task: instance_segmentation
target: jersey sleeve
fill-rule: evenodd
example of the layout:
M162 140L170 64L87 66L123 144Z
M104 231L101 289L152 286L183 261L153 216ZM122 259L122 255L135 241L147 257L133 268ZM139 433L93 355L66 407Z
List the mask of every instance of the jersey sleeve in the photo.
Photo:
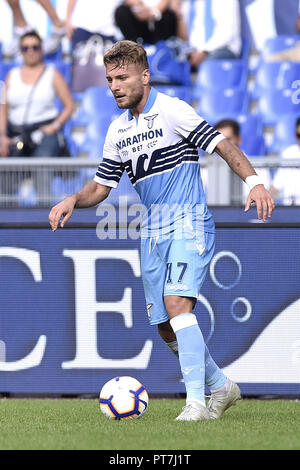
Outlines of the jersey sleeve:
M104 145L103 150L103 157L100 163L94 178L94 182L113 188L117 187L122 175L124 171L124 167L122 162L120 158L118 150L113 140L111 127L110 127L107 134Z
M213 153L218 143L225 139L225 136L215 129L196 113L192 106L180 100L176 100L178 105L172 109L172 114L171 112L169 121L171 122L172 126L176 133L183 137L191 143L200 148L209 154Z

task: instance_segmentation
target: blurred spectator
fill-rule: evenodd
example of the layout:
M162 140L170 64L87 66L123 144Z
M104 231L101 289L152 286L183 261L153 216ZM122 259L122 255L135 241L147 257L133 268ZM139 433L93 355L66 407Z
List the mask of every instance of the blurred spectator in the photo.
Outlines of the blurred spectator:
M205 60L210 59L235 59L240 58L242 45L241 34L241 23L240 6L238 0L186 0L184 3L184 10L185 14L188 19L189 43L193 49L190 55L190 62L192 66L197 67Z
M299 14L296 20L296 28L297 32L300 32L300 14Z
M274 177L270 190L273 198L278 200L285 205L300 205L300 170L293 168L279 168ZM291 145L284 150L281 155L283 159L300 159L300 118L298 118L296 124L295 133L296 131L297 144Z
M297 41L294 46L272 54L271 54L265 58L266 62L280 62L284 61L293 62L300 62L300 41Z
M285 61L296 62L300 62L300 41L298 41L291 47L283 50L272 54L266 57L266 61L269 62L278 62ZM300 32L300 14L299 14L296 20L296 29L299 34Z
M108 1L92 0L68 0L66 21L67 29L67 35L72 44L72 91L76 93L81 93L88 88L97 86L103 86L107 84L106 75L106 71L103 62L103 57L106 50L112 47L113 43L117 41L118 30L115 24L115 10L120 4L122 0L112 0Z
M4 102L0 109L0 134L1 138L0 151L1 157L15 156L38 157L54 157L59 155L64 145L64 140L61 128L72 114L74 106L70 91L62 75L51 65L46 66L43 62L43 55L41 39L36 32L29 32L22 36L20 43L20 48L24 61L24 65L12 69L7 76L5 84ZM56 105L57 96L62 103L63 108L60 114Z
M55 52L60 46L62 37L65 35L65 22L58 17L57 13L50 0L35 0L39 3L49 16L53 24L52 32L49 38L44 41L44 53L49 54ZM13 14L14 26L14 35L12 43L6 47L5 52L8 56L13 56L18 53L20 39L25 33L33 30L34 28L27 23L20 5L20 0L7 0Z
M115 24L114 16L116 8L120 5L121 0L98 1L92 0L68 0L66 24L67 28L67 36L72 42L72 49L74 50L77 44L82 42L86 42L89 38L95 34L101 36L104 41L115 41L117 30Z
M230 119L223 119L216 123L214 127L217 130L227 137L232 143L238 147L240 147L241 146L242 140L240 133L240 126L238 122L234 120Z
M240 125L237 121L230 119L223 119L216 123L214 127L232 142L233 144L242 149L242 139ZM270 184L270 173L268 169L261 168L256 171L262 179L266 188L269 188ZM246 201L249 193L248 185L247 187L246 184L242 184L243 201ZM236 180L238 185L241 185L241 180ZM232 174L232 177L235 178L235 175Z
M154 44L161 40L166 40L172 37L177 37L183 40L187 40L187 31L184 19L181 10L181 0L125 0L117 9L115 15L116 23L123 35L125 39L135 41L141 41L147 44Z

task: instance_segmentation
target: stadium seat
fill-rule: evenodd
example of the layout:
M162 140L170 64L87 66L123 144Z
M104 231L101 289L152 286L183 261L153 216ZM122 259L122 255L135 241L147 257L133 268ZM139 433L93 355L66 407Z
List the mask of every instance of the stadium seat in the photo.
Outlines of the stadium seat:
M73 112L73 116L74 120L78 118L79 117L80 109L82 103L83 93L79 92L81 93L74 92L71 90L73 100L75 104L75 111Z
M264 94L259 98L257 104L258 106L257 111L262 118L264 126L273 126L280 120L282 115L287 114L300 114L300 105L299 92L295 89L284 89L282 90L266 90Z
M270 54L274 53L279 52L292 47L295 46L296 42L300 40L299 35L279 35L275 37L267 39L264 45L263 50L263 57L269 56Z
M82 109L84 113L91 115L106 114L109 112L118 110L117 106L110 90L106 87L93 87L89 88L83 93L82 98Z
M231 88L222 90L207 89L204 95L203 95L197 108L197 112L210 123L216 122L216 116L225 116L241 114L247 114L249 107L249 96L246 90L240 89Z
M83 96L83 92L73 92L71 89L73 99L75 102L80 104L82 101Z
M266 149L265 140L263 134L263 125L262 120L260 116L255 114L224 114L215 119L214 125L220 121L224 119L231 119L238 122L240 126L240 133L242 141L242 149L247 155L251 156L264 156L266 153Z
M194 99L200 99L202 94L206 89L210 89L239 88L246 88L247 84L247 67L243 61L237 60L208 60L203 62L198 71L194 87Z
M85 137L82 143L78 147L78 152L84 152L88 154L89 158L99 158L99 156L102 152L103 147L108 128L111 122L111 119L109 115L104 116L98 116L92 119L86 127Z
M242 138L242 140L241 147L244 153L248 156L265 156L266 154L266 147L265 140L263 136L264 135L258 135L244 134Z
M123 111L119 109L110 91L107 87L89 87L82 95L82 101L77 113L74 117L73 120L74 125L84 125L88 124L91 118L104 116L108 116L111 120L116 117L120 115Z
M62 62L63 60L62 46L60 46L57 51L48 54L44 54L44 59L45 63L55 63Z
M242 37L242 44L241 59L247 66L248 64L249 58L251 50L250 43L249 39L245 37Z
M9 71L14 67L18 65L18 64L11 62L1 62L0 65L0 80L3 81L4 81Z
M152 84L170 84L175 85L190 86L192 85L191 76L191 66L188 60L186 60L186 45L180 41L173 39L167 41L163 40L158 41L155 45L144 44L147 54Z
M191 87L183 86L176 86L161 85L153 87L158 91L161 92L173 97L176 97L187 102L187 103L192 104L192 92Z
M88 144L89 146L89 148L87 150L88 158L92 160L96 160L100 161L101 157L102 158L104 142L105 139L103 138L99 138L98 140L94 141L86 142L85 145Z
M72 64L68 62L63 61L59 61L54 64L57 70L62 74L66 81L69 86L71 86L71 74Z
M253 93L253 99L258 99L266 90L291 88L294 81L300 78L300 63L284 62L262 62L259 66L257 71Z
M259 136L263 134L263 125L261 116L254 114L238 114L230 113L228 114L223 114L219 116L215 116L214 120L213 125L217 124L220 121L224 119L230 119L234 120L238 122L240 126L240 133L243 139L248 137L246 136Z
M300 119L300 113L298 114L289 114L280 116L280 120L276 123L274 131L274 137L272 142L268 148L269 153L276 153L280 152L283 148L287 147L296 143L295 130L296 122L299 117Z
M240 125L241 135L243 139L248 138L248 136L261 136L263 133L263 125L261 117L255 114L241 114L236 117L236 119Z

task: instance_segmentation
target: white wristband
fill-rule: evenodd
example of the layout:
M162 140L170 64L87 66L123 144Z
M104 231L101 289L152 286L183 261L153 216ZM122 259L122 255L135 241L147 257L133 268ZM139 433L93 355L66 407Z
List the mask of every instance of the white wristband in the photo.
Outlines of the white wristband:
M250 190L250 191L256 186L262 184L262 185L264 184L261 178L257 175L250 175L252 176L248 176L245 180L245 184L246 183Z

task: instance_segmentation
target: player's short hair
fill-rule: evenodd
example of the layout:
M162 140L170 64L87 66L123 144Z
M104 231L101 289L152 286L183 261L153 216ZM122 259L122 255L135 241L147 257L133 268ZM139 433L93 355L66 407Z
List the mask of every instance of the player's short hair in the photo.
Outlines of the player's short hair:
M133 41L126 40L122 40L114 44L112 48L105 53L104 58L104 65L115 65L117 68L126 65L130 64L134 64L141 67L142 70L149 69L149 65L146 52L143 46Z
M217 130L222 128L229 127L232 129L233 133L236 137L240 137L240 126L238 122L232 119L224 119L219 121L213 126L217 129Z
M295 129L296 128L297 130L298 126L300 126L300 117L298 117L296 121Z

